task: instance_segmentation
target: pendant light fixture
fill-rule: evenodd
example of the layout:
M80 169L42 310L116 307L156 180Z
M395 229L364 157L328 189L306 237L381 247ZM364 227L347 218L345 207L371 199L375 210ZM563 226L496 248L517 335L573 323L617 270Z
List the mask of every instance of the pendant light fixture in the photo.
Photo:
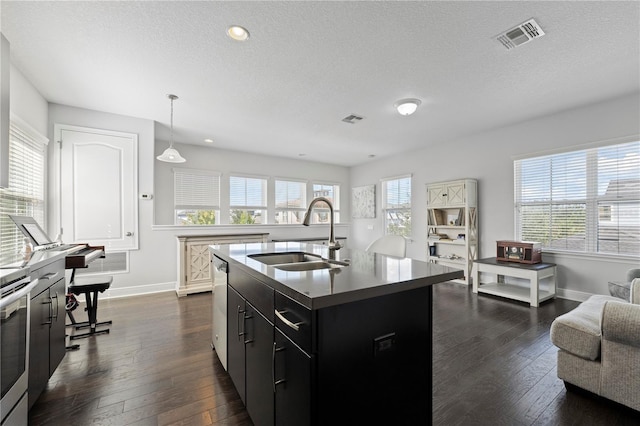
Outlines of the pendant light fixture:
M186 161L173 146L174 141L173 138L173 101L179 98L178 96L171 94L167 95L171 102L171 120L170 124L171 128L171 134L170 145L157 159L161 161L173 163L182 163Z

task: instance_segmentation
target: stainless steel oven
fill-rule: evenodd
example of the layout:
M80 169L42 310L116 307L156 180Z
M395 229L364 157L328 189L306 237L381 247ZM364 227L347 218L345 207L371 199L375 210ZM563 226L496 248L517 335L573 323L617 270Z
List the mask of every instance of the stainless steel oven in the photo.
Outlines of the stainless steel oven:
M6 426L13 425L26 425L28 421L28 399L27 395L28 381L29 323L30 291L36 283L31 283L26 270L18 269L0 269L0 282L1 286L0 303L0 379L1 393L0 410L1 424Z

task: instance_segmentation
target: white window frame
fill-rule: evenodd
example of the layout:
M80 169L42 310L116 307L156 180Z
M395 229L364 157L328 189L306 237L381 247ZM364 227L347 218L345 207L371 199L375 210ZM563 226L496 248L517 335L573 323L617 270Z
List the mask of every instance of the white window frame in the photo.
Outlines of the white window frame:
M407 174L405 175L397 176L381 179L382 195L382 210L385 235L393 234L394 235L400 235L408 239L411 239L412 229L411 225L412 211L412 189L413 183L412 174ZM390 185L396 185L399 194L400 190L400 183L407 179L409 180L409 195L408 206L405 202L404 206L399 204L400 199L399 195L397 200L389 200L388 190ZM395 231L391 226L390 217L401 214L408 218L409 227L403 232Z
M631 213L617 218L617 228L608 227L618 236L617 243L601 237L601 229L604 230L602 211L612 211L603 207L617 206L620 212L623 205L627 211L640 208L640 143L636 137L623 140L611 141L570 150L514 159L515 236L518 240L540 239L545 252L585 254L599 256L612 256L618 258L640 258L640 249L634 252L634 240L640 240L640 215ZM577 164L584 168L584 174L577 178L572 175L570 180L559 173L550 175L548 196L539 195L527 197L525 187L528 177L523 175L523 167L538 165L551 167L553 160L559 161L570 156L583 156L584 160ZM584 205L584 221L574 219L575 223L584 228L584 238L577 234L568 235L564 229L569 228L566 224L559 230L553 227L552 219L559 216L550 215L552 211L576 205ZM549 225L546 231L546 235L557 235L563 231L566 237L554 239L529 238L537 232L523 230L526 225L523 215L526 210L534 208L540 211L547 210L546 221ZM626 189L613 195L607 193L610 185L617 181L609 180L605 194L598 187L606 182L598 182L604 173L615 171L621 171L622 181L627 176L639 176L634 190L627 184ZM617 160L614 167L599 167L599 152L616 148L628 149L632 152L622 160ZM576 190L568 196L558 189L560 185L551 181L584 181L584 190L580 192ZM626 222L628 227L626 231L620 232L620 224ZM578 169L578 165L567 170L571 172ZM630 239L620 241L621 234ZM528 179L537 179L532 172ZM544 233L545 226L537 228ZM547 175L540 175L540 179L547 178ZM528 225L530 229L534 227L535 223ZM528 183L532 188L535 183ZM618 250L612 250L615 245Z
M232 223L232 211L237 210L250 211L261 210L261 222L255 222L256 225L268 223L268 177L264 176L243 174L234 173L229 175L229 212L228 210L229 223L235 225L242 225ZM232 182L235 178L242 179L249 179L261 181L262 189L262 204L249 204L245 202L244 204L233 203L234 194L233 193ZM245 191L245 201L248 195Z
M341 204L340 200L341 196L341 185L335 182L319 181L314 181L309 184L310 198L308 205L313 199L325 195L317 193L315 186L325 187L330 186L332 187L333 196L328 198L331 200L334 213L334 223L341 223L340 218L340 211ZM322 224L330 222L329 213L330 211L328 207L323 207L324 203L314 205L310 223L315 224ZM326 215L325 221L320 219L321 214Z
M18 117L11 114L9 134L8 175L8 188L0 188L0 227L1 231L0 248L0 253L4 256L10 257L18 254L24 245L24 236L7 215L32 216L45 230L46 208L47 147L49 140Z
M221 173L216 171L182 168L173 168L174 178L174 220L176 225L199 225L195 224L184 223L179 217L180 212L191 211L197 214L206 211L213 211L215 216L215 220L213 224L209 223L200 225L215 225L220 224L220 182Z
M308 204L307 199L307 192L308 181L299 179L289 178L274 178L274 224L278 225L285 224L301 224ZM286 184L286 206L278 206L278 200L279 192L278 188L279 184ZM289 184L296 184L301 186L300 191L300 198L296 200L290 197L289 192ZM282 213L291 219L286 222L280 223L278 221L278 213ZM299 219L299 221L294 221L295 219Z

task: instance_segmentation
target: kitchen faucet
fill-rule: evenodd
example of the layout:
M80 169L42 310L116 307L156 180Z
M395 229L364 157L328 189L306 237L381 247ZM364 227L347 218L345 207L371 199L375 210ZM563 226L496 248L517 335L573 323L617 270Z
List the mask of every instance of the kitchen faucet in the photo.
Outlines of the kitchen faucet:
M325 202L329 206L330 212L330 235L328 243L328 247L331 253L338 250L342 247L339 242L336 241L334 237L334 212L332 204L330 200L324 197L318 197L312 200L305 214L303 222L303 226L309 226L311 216L311 212L314 206L318 202Z

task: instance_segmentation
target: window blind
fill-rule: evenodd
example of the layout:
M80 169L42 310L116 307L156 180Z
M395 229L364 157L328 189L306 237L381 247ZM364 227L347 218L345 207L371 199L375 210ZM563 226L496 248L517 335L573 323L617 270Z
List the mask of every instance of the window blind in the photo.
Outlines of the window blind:
M277 180L275 182L275 209L306 209L306 183L301 181Z
M521 240L542 242L544 248L565 251L640 256L640 141L625 143L519 160L514 161L516 231L517 237Z
M10 126L9 151L8 159L9 163L8 171L9 175L8 187L0 190L0 229L1 233L0 246L0 257L9 257L18 253L23 245L24 236L7 215L31 216L42 226L44 222L45 211L44 200L44 178L46 159L46 138L41 136L37 137L24 130L12 120Z
M266 209L266 196L267 180L263 178L246 177L238 176L230 176L230 207L235 208Z
M328 183L312 183L313 198L322 197L329 199L332 204L334 211L334 223L340 223L340 185ZM329 209L327 203L319 202L314 207L311 217L311 223L318 224L330 223L331 218Z
M306 182L301 181L281 180L275 180L275 224L301 224L304 218L304 213L306 209Z
M175 209L218 210L220 203L220 173L211 171L186 169L174 169Z

